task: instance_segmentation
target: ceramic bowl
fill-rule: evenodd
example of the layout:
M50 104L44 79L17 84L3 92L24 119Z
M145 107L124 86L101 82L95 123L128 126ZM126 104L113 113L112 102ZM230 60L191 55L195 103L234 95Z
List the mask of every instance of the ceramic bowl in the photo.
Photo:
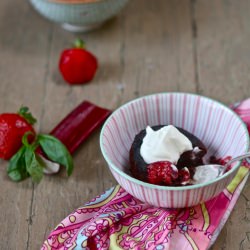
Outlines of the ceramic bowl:
M82 32L91 30L97 28L103 24L107 20L111 18L117 14L126 4L129 0L29 0L32 5L41 15L50 20L61 24L66 29L75 32Z
M117 109L108 119L103 126L100 137L100 145L102 153L113 175L119 184L131 195L144 202L159 207L177 208L193 206L211 199L219 194L230 182L235 175L241 163L235 164L232 169L220 177L209 182L195 185L176 187L155 185L140 181L131 176L129 169L129 150L136 134L147 126L171 124L183 128L192 133L202 140L208 150L206 157L214 156L219 158L227 156L235 157L248 151L249 145L249 137L247 129L244 123L236 114L223 104L211 99L197 95L185 93L161 93L139 98L128 103Z

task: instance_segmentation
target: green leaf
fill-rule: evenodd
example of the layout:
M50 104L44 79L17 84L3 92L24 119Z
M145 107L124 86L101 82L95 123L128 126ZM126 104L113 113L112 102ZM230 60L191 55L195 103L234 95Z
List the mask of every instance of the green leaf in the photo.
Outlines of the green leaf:
M20 181L26 179L29 175L29 174L26 169L25 156L25 150L26 150L25 146L24 146L19 149L19 150L10 160L7 170L8 176L14 181Z
M36 123L37 120L36 120L31 113L30 111L29 113L29 108L27 107L21 107L19 111L18 110L18 114L24 118L26 120L27 120L28 123L32 125Z
M25 151L25 160L27 172L29 173L32 178L33 182L39 183L41 180L43 176L43 168L40 163L34 151L30 148L26 148Z
M38 138L38 142L43 150L50 160L51 160L60 164L61 165L65 166L69 177L72 174L73 170L73 162L71 154L69 152L63 143L53 136L49 135L41 134L39 134L37 140Z
M10 178L14 181L20 181L30 176L32 177L33 182L40 182L43 176L44 163L38 154L35 153L37 147L40 145L42 149L50 160L66 167L67 173L69 175L71 175L73 170L73 161L71 156L64 144L57 139L53 136L49 135L39 134L36 139L32 144L28 143L28 136L32 133L26 132L22 139L23 145L19 151L11 158L7 171Z

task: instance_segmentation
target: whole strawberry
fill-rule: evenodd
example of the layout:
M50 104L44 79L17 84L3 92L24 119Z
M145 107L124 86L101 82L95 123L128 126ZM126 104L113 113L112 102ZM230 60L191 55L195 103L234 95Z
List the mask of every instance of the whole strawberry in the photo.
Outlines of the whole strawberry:
M149 183L159 185L173 185L178 178L178 171L177 167L170 162L168 161L159 161L150 164L147 166L148 178Z
M61 54L59 64L59 68L64 80L70 84L81 84L86 83L92 80L96 72L98 65L98 63L96 57L91 53L85 49L84 48L84 44L82 40L78 39L77 39L75 43L75 47L73 48L64 50Z
M29 131L31 132L29 138L30 141L35 136L35 132L32 125L36 122L36 119L32 116L27 107L22 107L19 111L18 113L6 113L0 114L0 158L7 160L11 158L19 149L22 145L22 138L25 133Z

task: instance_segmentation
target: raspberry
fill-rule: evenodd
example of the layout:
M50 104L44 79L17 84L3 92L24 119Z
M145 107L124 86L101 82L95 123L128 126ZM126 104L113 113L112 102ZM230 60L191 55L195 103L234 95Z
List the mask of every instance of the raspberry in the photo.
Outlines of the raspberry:
M168 161L160 161L149 164L147 167L148 177L148 179L149 183L159 185L173 185L177 179L178 177L178 171L177 167L170 162Z
M232 158L231 156L228 156L221 158L219 162L221 166L222 165L226 165Z
M216 158L215 156L211 156L210 159L210 164L215 164L224 165L233 158L231 156L227 156L222 158Z
M190 179L190 173L188 168L186 167L183 168L178 171L178 178L177 182L182 185L184 185L188 183Z

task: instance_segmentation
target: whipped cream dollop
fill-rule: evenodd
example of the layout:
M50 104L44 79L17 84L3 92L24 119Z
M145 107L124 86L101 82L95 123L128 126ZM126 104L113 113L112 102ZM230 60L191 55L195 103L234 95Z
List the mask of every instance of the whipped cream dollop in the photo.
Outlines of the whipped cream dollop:
M208 182L213 180L217 178L218 178L219 173L220 171L220 167L217 165L202 165L198 167L196 167L194 177L193 175L193 179L192 184L199 184Z
M168 161L176 164L180 157L180 155L186 151L193 149L191 141L175 127L173 125L163 126L160 130L155 131L148 125L146 129L146 134L144 138L140 149L140 153L145 162L148 164L159 161Z

